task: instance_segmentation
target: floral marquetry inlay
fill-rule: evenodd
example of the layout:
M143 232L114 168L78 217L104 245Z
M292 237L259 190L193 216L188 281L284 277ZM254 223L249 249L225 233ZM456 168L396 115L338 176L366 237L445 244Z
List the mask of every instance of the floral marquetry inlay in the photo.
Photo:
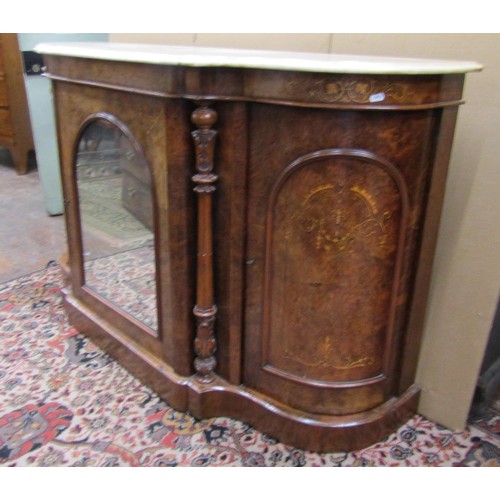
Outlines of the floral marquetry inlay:
M316 367L333 368L339 370L346 370L373 365L374 361L373 357L366 356L354 357L351 355L345 356L339 360L335 351L335 347L332 343L329 337L326 337L318 349L317 355L313 360L303 357L300 352L293 352L287 348L285 352L285 356L290 359L298 362L305 366L312 367Z
M385 211L381 213L373 196L368 190L356 185L347 188L343 184L327 183L316 186L309 190L303 198L300 209L295 211L291 218L292 222L286 236L287 241L291 238L291 232L297 228L301 231L310 234L315 248L329 254L334 255L344 252L351 252L356 239L375 237L378 245L383 252L387 254L386 221L391 218L391 211Z
M306 90L311 97L325 102L334 103L350 103L363 104L383 102L388 98L393 101L403 101L410 97L414 94L414 90L409 86L402 83L395 83L378 79L372 79L366 78L362 79L322 78L311 83L309 82L306 89L302 88L305 83L296 79L289 82L288 87L290 91L294 92L298 90Z

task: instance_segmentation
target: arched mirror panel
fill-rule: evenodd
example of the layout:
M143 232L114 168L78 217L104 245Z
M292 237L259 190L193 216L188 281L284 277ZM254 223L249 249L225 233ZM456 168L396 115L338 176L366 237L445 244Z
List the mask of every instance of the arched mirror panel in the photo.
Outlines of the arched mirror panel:
M125 125L113 116L96 115L86 121L78 140L75 157L76 181L80 213L84 279L84 284L96 294L144 325L156 335L158 328L153 211L153 200L151 170L138 143Z

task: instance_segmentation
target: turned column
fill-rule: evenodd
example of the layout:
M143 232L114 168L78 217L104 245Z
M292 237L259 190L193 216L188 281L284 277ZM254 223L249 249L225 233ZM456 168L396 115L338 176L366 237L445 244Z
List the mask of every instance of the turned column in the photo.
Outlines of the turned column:
M211 128L217 120L217 113L208 107L208 103L201 102L191 116L192 123L197 127L192 133L195 148L196 174L191 178L195 184L194 190L197 194L198 202L198 216L197 229L198 233L197 264L197 279L196 304L193 310L196 320L196 335L194 343L195 356L194 365L197 377L201 382L210 383L214 378L216 342L214 334L214 326L217 310L214 300L213 269L212 195L216 189L214 185L218 178L213 172L213 162L215 141L217 132Z

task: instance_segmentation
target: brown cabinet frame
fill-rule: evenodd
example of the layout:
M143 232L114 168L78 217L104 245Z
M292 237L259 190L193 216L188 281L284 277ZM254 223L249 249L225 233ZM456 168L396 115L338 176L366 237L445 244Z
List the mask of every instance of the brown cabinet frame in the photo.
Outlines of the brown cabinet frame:
M457 111L462 101L463 74L421 75L352 75L219 67L203 68L137 63L48 55L45 60L54 86L70 252L62 264L66 274L65 303L71 321L175 408L189 411L198 418L224 415L238 418L287 443L316 452L361 449L387 436L416 412L420 390L414 380L434 250ZM277 371L267 367L261 351L269 340L270 258L273 252L273 208L281 185L304 165L324 161L329 173L341 172L348 186L350 171L360 179L361 163L373 165L394 183L400 209L394 231L397 250L387 252L392 277L388 313L381 373L365 380L362 369L353 381L307 380L307 372L289 375L286 384L272 389ZM160 324L157 338L147 334L83 287L77 194L73 176L74 143L87 119L99 113L125 124L141 146L153 175L159 311ZM300 328L291 323L294 336L299 339ZM298 407L293 401L303 397L305 407ZM312 404L332 411L308 410ZM309 174L321 178L322 167ZM383 101L375 101L369 97L384 94ZM307 385L318 387L318 392L308 392Z

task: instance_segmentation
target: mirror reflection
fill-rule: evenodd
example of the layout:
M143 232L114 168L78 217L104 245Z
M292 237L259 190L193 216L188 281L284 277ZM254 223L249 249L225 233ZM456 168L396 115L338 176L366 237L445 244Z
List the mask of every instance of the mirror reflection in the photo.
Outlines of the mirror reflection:
M87 126L79 142L76 161L76 174L80 211L85 280L86 285L105 299L155 331L157 324L153 214L151 174L145 159L129 138L113 122L103 119L97 119Z

